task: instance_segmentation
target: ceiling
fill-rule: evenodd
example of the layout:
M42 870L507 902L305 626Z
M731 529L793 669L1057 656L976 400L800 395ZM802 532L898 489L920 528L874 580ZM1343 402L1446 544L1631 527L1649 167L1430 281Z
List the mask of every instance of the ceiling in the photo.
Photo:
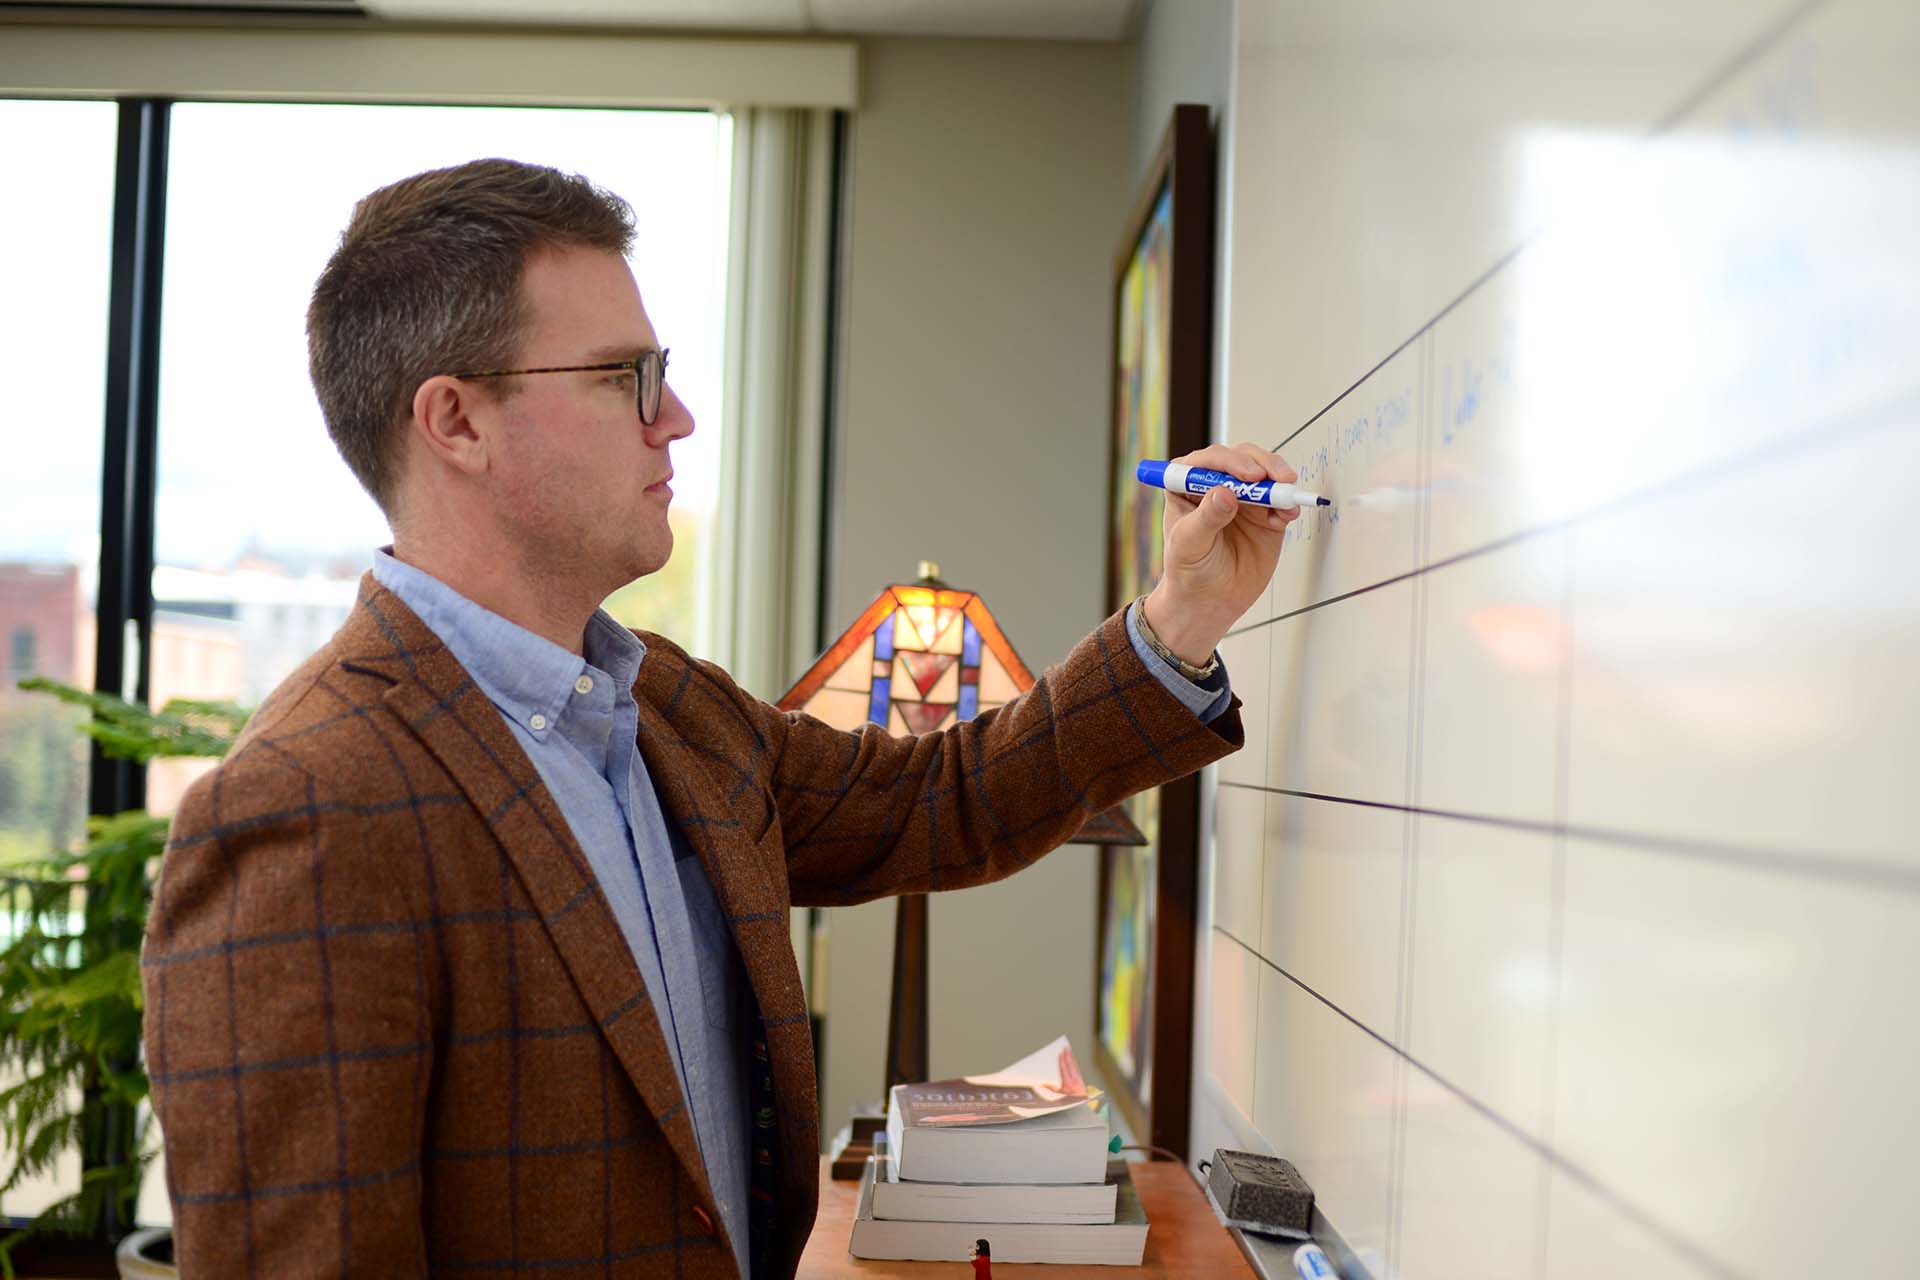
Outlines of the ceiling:
M834 36L897 35L1097 41L1123 41L1135 36L1143 0L356 0L129 0L121 4L97 0L0 0L0 11L155 17L189 14L293 14L313 17L372 18L411 23L497 24Z

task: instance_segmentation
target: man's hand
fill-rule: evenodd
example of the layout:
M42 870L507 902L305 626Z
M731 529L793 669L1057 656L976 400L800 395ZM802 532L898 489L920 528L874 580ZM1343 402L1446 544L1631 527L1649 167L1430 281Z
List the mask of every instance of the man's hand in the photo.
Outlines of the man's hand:
M1280 554L1286 525L1299 516L1299 509L1278 510L1240 501L1223 485L1198 500L1168 490L1165 500L1163 574L1144 605L1148 626L1175 655L1196 666L1204 665L1229 627L1249 608L1267 586ZM1274 480L1293 484L1298 476L1283 458L1251 444L1209 446L1172 461L1226 472L1246 481Z

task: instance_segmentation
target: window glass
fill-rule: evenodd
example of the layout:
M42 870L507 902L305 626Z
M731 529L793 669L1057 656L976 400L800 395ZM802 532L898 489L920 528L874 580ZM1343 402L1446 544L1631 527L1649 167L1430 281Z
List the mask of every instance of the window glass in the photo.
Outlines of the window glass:
M13 178L0 204L0 487L0 749L0 865L82 846L85 835L88 751L77 729L82 716L44 694L20 691L16 682L35 675L90 688L93 674L106 357L117 112L112 103L0 99L0 151ZM31 1215L79 1185L79 1160L62 1157L48 1174L7 1191L0 1213ZM0 1088L21 1082L9 1068Z
M156 703L171 697L230 698L252 706L326 640L345 618L374 549L390 540L386 523L333 449L308 380L304 320L311 289L360 196L411 173L498 155L580 173L629 200L638 226L631 264L661 343L672 348L671 383L702 426L673 451L675 552L666 570L614 595L608 605L621 620L688 639L694 623L691 566L705 537L717 482L731 131L727 119L708 113L268 104L181 104L172 111L165 271L152 689ZM150 772L150 805L168 812L197 768L173 761Z
M0 99L0 149L12 174L25 176L0 203L0 429L0 635L6 639L0 683L0 864L78 845L84 838L87 751L75 728L81 717L44 694L19 691L17 681L35 675L91 687L93 673L116 114L112 103Z

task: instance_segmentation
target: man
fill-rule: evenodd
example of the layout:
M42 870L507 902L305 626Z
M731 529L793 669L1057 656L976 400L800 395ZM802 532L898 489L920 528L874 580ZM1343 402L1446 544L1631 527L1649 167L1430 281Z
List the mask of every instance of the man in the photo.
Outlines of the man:
M818 1144L809 1026L786 924L789 908L970 884L1006 876L1071 835L1087 814L1234 750L1241 728L1212 647L1271 576L1286 517L1218 497L1168 500L1167 573L1150 598L1105 623L1015 704L946 733L909 740L840 732L762 704L661 636L624 630L596 608L609 592L667 562L670 446L693 429L623 256L632 236L628 206L578 178L497 159L419 175L363 199L316 288L308 319L312 376L330 434L394 528L341 632L266 700L221 768L191 789L176 818L143 958L147 1046L183 1274L227 1277L535 1271L547 1276L791 1276L815 1213ZM1279 458L1245 447L1204 449L1187 460L1253 477L1295 478Z

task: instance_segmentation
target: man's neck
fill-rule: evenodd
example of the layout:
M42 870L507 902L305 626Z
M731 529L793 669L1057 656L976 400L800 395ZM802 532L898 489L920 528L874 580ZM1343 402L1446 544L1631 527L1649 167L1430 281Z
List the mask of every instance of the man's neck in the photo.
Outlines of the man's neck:
M406 538L396 532L392 554L401 561L433 577L481 607L577 655L582 654L585 626L600 602L556 576L517 562L509 556L485 554Z

